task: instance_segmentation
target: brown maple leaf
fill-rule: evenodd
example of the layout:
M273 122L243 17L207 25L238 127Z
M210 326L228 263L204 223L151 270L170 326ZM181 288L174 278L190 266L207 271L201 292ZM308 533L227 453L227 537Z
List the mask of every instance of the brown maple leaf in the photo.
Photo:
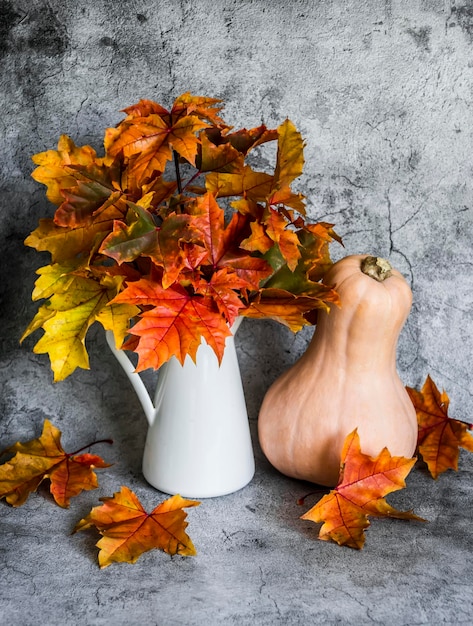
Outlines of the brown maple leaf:
M273 183L273 176L264 172L258 172L253 170L250 165L245 165L238 173L229 173L213 172L208 174L206 178L206 189L219 197L242 196L256 202L265 200L271 191Z
M264 125L249 129L244 128L234 132L226 134L222 139L223 141L227 141L241 153L245 154L256 147L264 143L278 139L278 131L275 129L269 129Z
M205 131L200 136L201 143L196 162L197 169L201 172L219 171L225 173L231 173L240 171L244 165L244 155L237 150L228 142L215 145L209 138Z
M408 387L407 390L416 410L419 429L418 438L418 449L434 480L442 473L449 469L458 470L459 448L461 447L473 453L473 437L467 432L471 425L448 417L449 397L445 391L440 392L431 378L428 375L421 391Z
M370 524L367 516L386 517L424 521L410 511L402 512L395 509L386 502L384 496L405 487L405 478L416 462L416 458L393 457L385 447L376 458L361 453L359 436L356 429L346 437L341 457L341 466L339 482L336 488L322 498L317 504L301 517L304 519L323 524L319 532L319 539L326 541L331 540L339 544L358 549L363 547L365 540L364 531Z
M13 458L0 466L0 498L4 497L9 504L18 507L24 504L30 494L35 491L44 479L49 478L50 482L50 491L56 503L65 509L69 506L70 498L78 495L84 490L91 490L97 488L98 484L96 475L92 468L101 468L110 467L98 455L88 454L66 453L60 444L61 432L46 419L43 427L43 431L40 437L25 443L18 442L4 452L16 453ZM102 440L110 443L110 440Z
M98 560L101 568L105 568L113 562L123 562L134 563L143 553L152 549L160 549L171 555L194 556L196 552L193 543L185 531L188 524L185 520L187 515L182 508L199 506L200 502L188 500L176 495L162 502L149 514L145 511L136 495L128 487L122 486L120 491L115 493L113 497L99 498L104 504L93 508L89 514L76 525L74 533L94 526L103 537L95 544L99 549Z

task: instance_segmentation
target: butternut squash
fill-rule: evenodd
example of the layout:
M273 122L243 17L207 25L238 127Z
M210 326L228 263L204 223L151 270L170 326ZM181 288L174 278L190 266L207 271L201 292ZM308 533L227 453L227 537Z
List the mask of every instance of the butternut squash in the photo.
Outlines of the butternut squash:
M268 389L261 407L258 422L259 439L263 452L274 467L288 476L328 486L337 485L342 446L346 436L357 427L363 453L376 456L386 446L392 455L412 457L415 451L417 439L416 413L396 370L396 353L398 338L412 305L412 292L404 277L385 260L367 255L353 255L344 258L333 265L324 278L324 283L333 287L340 295L341 307L332 306L328 313L320 311L312 340L303 356Z

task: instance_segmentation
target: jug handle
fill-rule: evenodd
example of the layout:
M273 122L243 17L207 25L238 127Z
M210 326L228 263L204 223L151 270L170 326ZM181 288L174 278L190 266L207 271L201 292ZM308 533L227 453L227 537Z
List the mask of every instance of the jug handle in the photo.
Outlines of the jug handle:
M116 348L114 336L112 331L106 331L106 339L110 349L130 381L136 393L144 411L150 426L153 424L156 411L148 392L140 376L135 370L134 365L124 351Z

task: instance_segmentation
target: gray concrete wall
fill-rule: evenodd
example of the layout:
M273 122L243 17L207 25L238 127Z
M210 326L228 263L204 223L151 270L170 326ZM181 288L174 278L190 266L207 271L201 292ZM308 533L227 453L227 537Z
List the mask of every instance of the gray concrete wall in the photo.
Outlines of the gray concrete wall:
M277 125L288 115L306 137L306 167L298 189L306 194L312 218L334 222L345 243L345 250L334 246L333 255L369 252L390 258L412 283L415 303L399 347L399 367L405 383L418 386L428 373L450 392L454 416L470 420L473 406L471 371L473 340L471 254L473 235L472 143L473 128L473 2L466 0L316 0L212 0L150 1L1 0L0 4L1 102L1 242L2 270L1 349L4 416L51 407L49 412L69 419L67 406L75 398L71 412L90 411L82 389L98 383L112 395L123 394L123 380L103 350L91 345L93 372L79 372L70 380L53 387L47 357L30 354L35 337L19 348L17 340L36 309L30 300L35 268L48 260L21 244L41 216L53 214L42 187L30 179L32 154L55 146L60 133L69 133L78 144L89 143L99 149L104 128L121 120L119 110L143 97L168 105L183 91L225 99L225 119L236 126ZM296 335L270 322L246 322L239 333L239 350L251 417L255 419L265 387L305 349L310 329Z
M115 445L93 449L114 466L99 472L100 488L77 497L67 511L55 508L44 488L18 510L0 502L0 623L56 626L161 624L208 625L388 624L393 626L472 623L471 453L462 453L459 473L449 472L436 482L416 466L406 488L388 500L399 509L414 508L429 524L374 519L363 553L317 541L318 527L298 519L317 499L315 495L299 508L296 499L311 490L311 485L280 476L264 459L256 440L256 417L266 387L305 349L311 329L295 334L269 321L245 321L236 335L258 466L252 484L233 495L205 501L189 514L189 531L199 555L191 560L149 552L136 565L120 564L100 572L96 562L96 533L70 534L78 520L123 484L132 488L149 511L164 498L145 483L140 468L147 423L133 391L97 331L89 342L92 370L78 371L64 382L53 384L47 356L32 354L33 336L20 347L18 340L37 308L30 299L35 269L49 259L22 244L41 216L53 214L41 186L30 179L32 154L54 147L61 132L99 149L104 128L123 119L118 110L145 97L168 105L184 90L225 99L225 119L236 126L277 125L288 115L307 140L305 173L299 184L314 219L333 221L345 242L345 250L333 247L333 255L367 252L389 257L412 283L415 303L399 347L399 368L405 383L418 386L428 373L452 396L452 415L471 422L473 405L471 372L473 340L472 299L473 191L472 187L473 1L469 0L0 0L0 169L0 258L0 448L38 436L45 416L63 431L64 448L69 451L96 439L112 437Z

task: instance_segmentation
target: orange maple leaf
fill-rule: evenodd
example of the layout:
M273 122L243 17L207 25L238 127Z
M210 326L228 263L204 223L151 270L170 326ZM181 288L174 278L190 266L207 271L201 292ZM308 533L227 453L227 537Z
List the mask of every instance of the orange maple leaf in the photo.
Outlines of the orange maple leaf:
M120 491L115 493L113 497L99 498L105 504L93 508L89 514L76 525L74 533L94 526L103 537L95 544L99 549L98 560L101 568L105 568L113 562L123 562L134 563L143 553L153 549L160 549L171 555L192 556L196 554L195 548L185 529L188 524L185 520L187 515L182 508L199 506L200 502L187 500L178 495L173 496L160 504L149 514L145 511L136 495L128 487L122 486Z
M4 497L9 504L18 507L24 504L30 494L35 491L44 479L49 478L50 482L50 491L56 503L65 509L69 506L70 498L78 495L84 490L91 490L97 488L98 484L96 475L92 468L101 468L110 467L99 456L90 454L65 453L60 442L61 432L46 419L43 427L43 431L40 437L25 443L18 442L4 452L16 452L12 459L0 466L0 498Z
M267 235L264 226L257 220L250 222L251 235L245 239L240 243L240 247L249 251L256 251L264 254L270 250L273 245L273 240Z
M419 429L418 438L418 449L434 480L442 473L449 469L458 470L459 448L461 447L473 453L473 437L467 432L471 425L448 417L449 397L445 391L440 392L431 378L428 375L421 391L408 387L407 390L416 410Z
M170 126L160 115L154 113L142 118L130 117L125 120L107 136L106 145L107 153L114 158L122 152L124 157L128 160L130 173L139 181L146 181L157 172L162 173L168 161L172 158L172 149L194 166L198 147L200 141L196 133L209 125L193 115L182 117Z
M269 129L264 125L249 129L244 128L232 133L225 134L223 140L227 141L241 153L245 154L259 145L278 139L278 131L275 129Z
M197 199L193 224L202 234L202 238L208 253L208 262L214 270L227 267L231 271L235 271L240 279L246 281L248 287L253 289L258 290L261 281L269 276L273 271L268 262L262 259L251 256L237 246L235 242L242 241L242 232L246 232L249 216L238 213L234 213L229 223L225 227L224 211L218 204L212 192Z
M126 109L121 110L126 113L130 118L137 117L146 117L151 114L165 115L169 115L169 111L156 102L146 99L141 99L138 103L125 108Z
M131 334L139 337L139 342L135 348L135 342L123 345L125 349L131 345L139 355L137 372L151 367L157 369L174 355L183 364L187 354L195 361L197 350L203 337L221 362L223 355L226 337L230 335L227 323L216 308L211 298L199 295L190 295L184 288L177 284L165 289L155 281L145 278L132 282L110 304L123 303L153 308L142 313L141 318L130 330Z
M306 316L315 309L328 308L328 302L338 303L339 299L338 294L328 287L320 283L313 283L310 293L295 294L281 288L263 288L243 314L246 318L261 319L268 318L273 319L286 326L294 332L301 330L304 326L310 324Z
M300 244L297 234L293 231L286 228L291 224L280 211L270 208L265 223L267 228L266 232L272 240L278 244L282 255L291 271L294 271L297 266L298 262L301 257Z
M210 296L216 304L219 311L225 318L231 327L242 309L246 306L236 292L249 287L249 283L244 279L239 277L237 273L232 271L227 268L216 270L209 281L202 279L195 286L196 292L206 296Z
M339 544L358 549L362 548L365 540L364 531L370 524L367 516L386 517L424 521L410 511L402 512L395 509L386 502L384 496L405 487L405 478L416 462L416 458L393 457L385 447L376 458L361 453L359 436L356 429L346 437L341 457L340 476L338 486L326 495L301 518L323 524L319 532L319 539L326 541L331 540Z
M225 128L229 128L225 123L223 119L218 116L218 112L223 108L222 100L216 98L212 98L204 96L195 96L187 92L175 98L171 112L173 119L176 117L188 116L192 114L213 124Z

